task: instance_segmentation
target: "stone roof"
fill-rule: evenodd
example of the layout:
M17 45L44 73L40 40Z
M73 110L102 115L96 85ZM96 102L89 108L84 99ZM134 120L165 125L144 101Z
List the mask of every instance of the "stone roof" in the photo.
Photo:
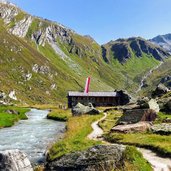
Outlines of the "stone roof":
M115 97L120 95L116 92L91 92L87 93L74 91L69 91L68 94L68 96L74 96L78 97L78 96L82 97L86 96L93 97Z

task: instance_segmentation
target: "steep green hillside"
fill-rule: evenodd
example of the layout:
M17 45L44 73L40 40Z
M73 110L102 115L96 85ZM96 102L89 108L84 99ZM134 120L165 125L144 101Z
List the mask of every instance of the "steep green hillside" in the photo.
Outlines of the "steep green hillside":
M171 75L171 59L169 58L167 59L166 59L164 63L158 68L152 72L152 73L146 80L146 87L142 89L141 95L142 94L147 95L151 95L152 91L156 89L157 85L160 83L164 84L168 87L170 88L171 86L171 80L169 79Z
M115 68L117 67L122 73L126 78L125 87L129 92L135 93L140 82L142 78L150 69L155 67L155 66L159 65L160 62L165 60L165 59L170 55L161 48L152 44L144 39L139 37L135 38L123 39L119 39L115 41L112 41L102 46L103 52L103 58L106 62L107 63Z
M89 36L81 36L74 31L58 23L53 22L46 19L31 16L14 5L8 4L0 3L0 43L0 63L2 67L0 69L0 83L1 85L0 92L4 92L7 97L2 100L7 101L13 99L13 101L21 103L56 103L61 102L66 103L67 90L75 90L82 91L84 88L85 81L88 76L91 76L91 91L112 91L115 89L125 89L133 94L138 88L139 83L143 75L154 66L158 65L159 61L169 55L158 47L149 45L146 41L138 38L134 40L129 39L129 41L125 40L120 41L118 47L118 41L114 42L110 42L102 47L98 44ZM7 96L12 92L14 97L10 98ZM143 44L140 46L140 41ZM138 46L136 45L138 41Z

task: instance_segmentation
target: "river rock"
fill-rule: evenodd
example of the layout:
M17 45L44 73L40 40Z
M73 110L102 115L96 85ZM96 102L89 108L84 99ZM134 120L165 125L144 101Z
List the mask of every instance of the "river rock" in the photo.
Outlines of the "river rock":
M151 126L150 123L146 122L137 122L139 123L124 125L118 125L112 128L111 130L112 132L125 133L133 133L140 132L144 132L148 130L150 130Z
M155 120L157 116L156 112L154 110L150 109L134 109L132 110L126 110L124 113L117 122L117 125L121 125L122 124L126 125L127 124L131 124L136 123L142 121L148 121L150 122Z
M117 166L123 164L123 154L125 150L125 146L121 145L98 145L88 149L88 150L71 153L55 160L47 163L46 166L46 171L110 171L116 169Z
M151 127L152 132L163 135L170 135L171 133L171 123L164 123L160 124L156 124Z
M99 114L99 112L96 108L95 109L91 103L87 106L84 105L80 103L79 103L74 107L72 108L72 112L73 116L76 116L84 114Z
M160 83L157 87L152 93L152 96L155 97L160 97L168 92L169 92L169 90L165 85Z
M26 155L22 152L18 150L9 150L5 151L0 151L0 170L3 171L33 171L33 169L29 160Z

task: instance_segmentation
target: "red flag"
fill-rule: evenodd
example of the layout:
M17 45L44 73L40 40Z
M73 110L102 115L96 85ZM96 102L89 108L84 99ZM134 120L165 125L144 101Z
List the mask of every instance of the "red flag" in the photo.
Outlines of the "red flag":
M88 93L89 91L90 82L90 78L89 76L86 80L85 89L84 93Z

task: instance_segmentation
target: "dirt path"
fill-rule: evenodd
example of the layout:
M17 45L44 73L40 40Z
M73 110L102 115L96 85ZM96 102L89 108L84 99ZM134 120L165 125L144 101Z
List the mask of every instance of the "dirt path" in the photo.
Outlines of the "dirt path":
M156 153L155 153L150 150L145 149L141 148L137 148L143 155L143 156L152 166L154 171L171 171L171 159L169 158L163 158L156 155ZM101 139L103 132L103 131L98 125L99 122L103 120L107 117L107 115L105 112L104 115L102 118L95 122L91 125L93 129L93 132L88 135L88 138L94 140L103 140ZM111 143L104 141L105 142L108 144L112 144Z
M150 150L145 149L141 148L137 148L143 155L143 156L152 166L154 170L155 171L171 171L171 159L169 158L162 158L156 155L156 153L155 153Z
M101 137L103 133L103 131L98 125L99 122L103 120L107 117L107 113L104 113L104 116L100 119L97 121L93 123L91 124L93 125L91 125L93 129L92 134L91 132L88 136L89 139L95 140L99 140L99 137Z

